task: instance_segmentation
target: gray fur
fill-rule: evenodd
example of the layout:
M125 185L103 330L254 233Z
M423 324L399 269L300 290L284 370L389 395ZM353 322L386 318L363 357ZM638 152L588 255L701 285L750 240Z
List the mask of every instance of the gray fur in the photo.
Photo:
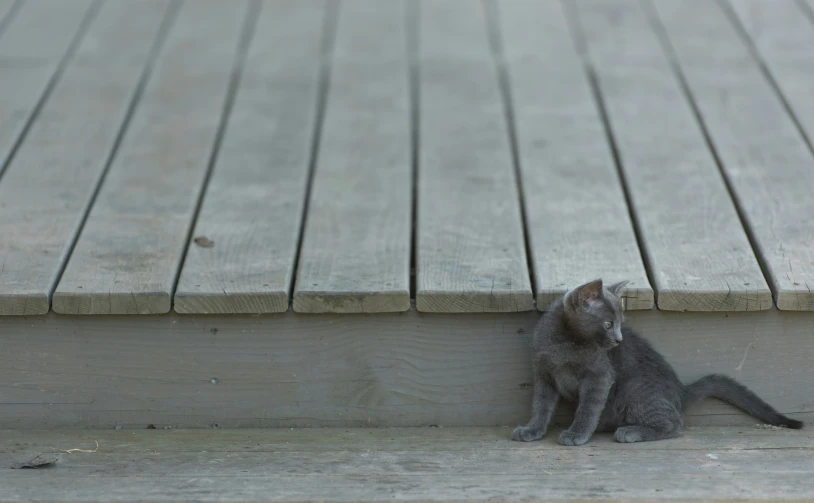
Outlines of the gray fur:
M679 436L683 413L690 404L703 397L712 396L738 407L765 423L799 429L803 423L782 415L744 386L726 376L709 375L688 386L682 384L671 366L646 340L621 325L624 320L621 292L627 282L606 286L598 279L571 290L542 316L535 329L533 344L533 360L534 386L531 421L526 425L517 427L512 434L512 440L532 442L543 437L560 397L577 404L573 424L559 435L560 444L572 446L586 443L595 431L614 431L617 442L651 441Z

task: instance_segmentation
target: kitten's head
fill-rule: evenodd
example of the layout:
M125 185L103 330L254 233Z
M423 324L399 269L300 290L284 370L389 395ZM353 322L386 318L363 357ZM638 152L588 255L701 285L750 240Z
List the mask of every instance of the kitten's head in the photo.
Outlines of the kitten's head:
M622 342L621 326L624 319L622 298L621 293L627 281L618 282L605 287L601 278L572 289L566 294L564 300L565 315L569 326L576 336L583 340L596 342L601 347L610 349Z

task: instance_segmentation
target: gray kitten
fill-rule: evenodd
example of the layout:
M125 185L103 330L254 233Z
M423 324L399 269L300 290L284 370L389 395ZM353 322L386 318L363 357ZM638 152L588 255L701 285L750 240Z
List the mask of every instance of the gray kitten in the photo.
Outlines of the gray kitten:
M525 426L517 427L512 434L513 440L530 442L542 438L560 397L577 404L573 424L558 437L561 444L571 446L585 444L595 431L614 431L617 442L637 442L664 439L678 436L682 425L682 414L689 405L704 397L711 396L732 404L765 423L797 429L803 428L802 422L784 416L762 400L746 387L723 375L709 375L690 385L682 384L671 366L648 342L628 329L622 329L623 306L620 294L627 281L607 286L599 279L571 290L544 314L535 329L533 344L534 389L531 421Z

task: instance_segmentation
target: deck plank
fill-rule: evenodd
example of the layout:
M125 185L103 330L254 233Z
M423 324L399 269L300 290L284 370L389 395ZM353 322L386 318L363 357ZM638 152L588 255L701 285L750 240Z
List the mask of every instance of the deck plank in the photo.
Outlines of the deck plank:
M326 107L293 300L294 311L310 313L397 312L410 309L410 263L412 207L412 162L410 88L404 1L355 0L343 3L340 10L335 52Z
M606 282L630 280L624 294L627 309L651 309L654 304L653 291L649 283L618 174L602 121L559 2L503 0L498 5L516 132L529 239L534 273L538 309L543 310L573 287L596 278L603 278Z
M811 190L814 185L814 156L746 44L719 4L700 1L657 1L655 5L711 138L753 237L759 255L767 271L778 308L784 310L814 310L814 228L811 224L814 206Z
M811 49L814 45L814 2L807 8L799 2L767 2L760 0L729 2L734 14L753 44L757 53L768 70L793 113L810 146L814 140L814 96L811 83L814 78L814 53ZM814 309L814 296L809 292L814 285L814 232L803 224L796 229L787 227L795 218L800 225L803 221L793 213L814 208L814 205L799 200L789 199L784 195L783 204L793 203L780 215L773 210L775 222L780 219L785 229L778 232L774 222L773 241L781 241L787 260L788 272L791 276L791 284L779 285L782 309ZM804 186L814 183L814 170L810 161L802 160L798 168L784 167L781 182L772 175L773 183ZM784 162L794 165L805 156L797 147L792 158ZM790 194L791 187L781 185L770 192ZM805 191L795 188L795 195L799 196ZM789 286L798 287L795 292L787 292ZM780 257L775 257L774 262L779 265L783 253ZM769 244L766 249L771 250L779 245ZM805 290L800 289L800 285L805 285ZM744 195L744 202L750 200Z
M599 434L584 447L572 448L556 445L554 430L543 441L527 444L509 441L509 428L487 428L314 430L251 430L215 432L162 431L144 432L32 432L21 435L17 444L0 450L0 463L4 466L33 453L75 448L99 451L65 454L46 478L40 470L3 470L0 481L6 489L0 502L43 500L58 502L95 500L99 494L118 502L151 500L160 501L347 501L370 502L401 500L433 502L474 501L538 501L583 502L611 498L615 501L804 501L814 488L809 476L814 465L812 440L802 432L764 431L759 437L768 447L746 447L744 428L691 429L679 438L630 445L615 443L608 434ZM728 441L705 446L700 442L717 437ZM229 436L235 442L223 448L221 436ZM789 439L797 439L797 446L780 445ZM268 450L253 450L259 444L268 445ZM312 448L320 445L319 456Z
M165 313L169 311L175 280L220 123L242 30L245 24L248 2L196 1L183 4L115 160L101 189L53 297L53 311L66 314L124 314Z
M746 311L771 309L771 294L723 179L696 119L655 33L649 25L645 12L635 0L602 3L586 1L579 3L578 16L586 42L588 58L594 67L621 163L657 293L658 307L663 310L694 311Z
M270 316L237 316L233 315L87 316L0 317L0 382L10 383L0 393L0 428L26 429L39 428L144 428L148 425L205 428L217 423L223 427L258 427L473 426L516 425L528 420L532 380L529 347L539 312L452 314L405 313L304 315L291 312ZM713 372L731 375L781 411L803 421L813 420L810 385L814 380L810 313L779 311L728 313L682 313L652 310L627 313L628 325L649 339L687 384ZM754 425L756 421L721 401L709 398L691 406L684 417L687 425ZM574 411L564 403L554 420L561 425L569 425Z
M46 92L62 58L66 56L72 40L76 37L84 19L90 14L89 9L93 4L92 0L79 0L70 2L30 2L22 6L8 22L0 36L0 174L1 176L20 138L36 110L39 102ZM41 33L49 33L44 38Z
M4 236L0 251L0 315L22 315L45 314L50 308L50 299L58 276L66 260L99 180L103 173L143 71L148 55L168 6L168 0L106 3L80 44L74 59L55 88L6 171L0 187L0 235Z
M263 3L224 137L193 234L206 237L215 244L208 248L193 245L188 248L173 307L178 313L267 313L288 311L290 294L306 192L317 110L320 74L322 30L327 8L324 0L286 0Z
M533 302L525 245L519 196L497 71L488 42L483 4L464 0L442 2L427 1L420 4L419 57L419 145L416 283L416 306L420 312L503 312L532 310Z
M767 67L809 140L814 139L814 95L811 84L814 73L814 53L811 49L814 45L814 8L810 13L811 18L807 17L805 7L801 7L801 2L790 1L778 2L759 0L739 0L727 3L738 23L743 27L761 60Z

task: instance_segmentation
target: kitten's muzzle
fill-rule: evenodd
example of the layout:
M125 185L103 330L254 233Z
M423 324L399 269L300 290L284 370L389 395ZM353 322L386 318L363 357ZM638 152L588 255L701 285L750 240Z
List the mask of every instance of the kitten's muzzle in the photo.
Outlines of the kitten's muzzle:
M613 336L613 340L617 342L617 343L621 343L623 341L623 337L621 332L622 331L618 330L614 332Z

